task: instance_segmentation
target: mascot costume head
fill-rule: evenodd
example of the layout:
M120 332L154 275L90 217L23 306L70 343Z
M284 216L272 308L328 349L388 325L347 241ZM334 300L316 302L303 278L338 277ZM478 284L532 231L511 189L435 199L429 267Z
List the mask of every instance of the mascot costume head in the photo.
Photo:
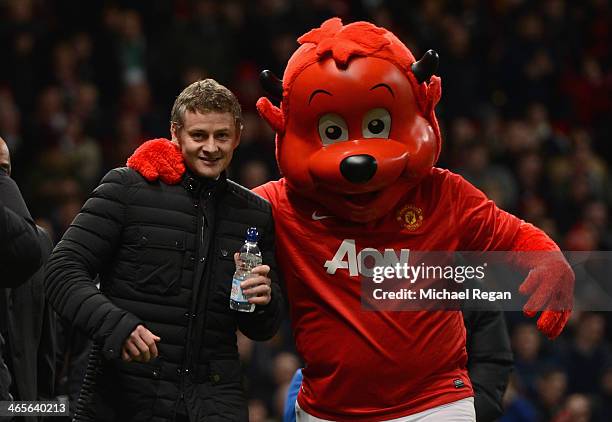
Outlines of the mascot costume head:
M381 218L394 208L400 198L431 170L440 153L441 137L434 109L441 95L440 78L432 75L437 67L438 55L430 50L418 61L399 39L389 31L365 22L357 22L344 26L339 18L334 18L297 39L301 46L290 58L282 82L267 71L262 72L262 83L272 98L282 100L280 110L264 97L257 102L258 111L276 132L276 156L279 167L292 190L320 204L337 216L356 222L367 222Z

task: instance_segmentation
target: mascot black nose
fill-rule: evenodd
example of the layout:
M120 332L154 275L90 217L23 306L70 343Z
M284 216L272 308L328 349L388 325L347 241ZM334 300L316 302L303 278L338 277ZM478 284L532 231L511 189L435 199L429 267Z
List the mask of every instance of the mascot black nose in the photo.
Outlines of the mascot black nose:
M377 163L374 157L363 154L361 155L355 155L344 158L340 165L340 170L343 176L352 183L364 183L370 180L375 175L377 168Z

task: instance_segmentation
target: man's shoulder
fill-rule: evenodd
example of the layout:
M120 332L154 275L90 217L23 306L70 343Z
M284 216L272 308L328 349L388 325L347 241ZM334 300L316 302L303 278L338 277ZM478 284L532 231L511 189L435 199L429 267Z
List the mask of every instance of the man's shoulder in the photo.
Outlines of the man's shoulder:
M102 182L114 182L124 184L132 184L144 182L147 180L135 170L131 168L127 167L118 167L111 170L103 177Z
M132 201L127 198L132 198L135 191L145 186L148 182L139 173L132 169L125 167L119 167L111 170L102 178L98 185L94 190L92 196L115 200L119 200L123 203L128 203Z
M228 192L237 197L245 201L252 206L257 209L267 212L271 212L271 206L268 200L267 200L258 194L237 183L233 181L228 179L227 181L228 187Z

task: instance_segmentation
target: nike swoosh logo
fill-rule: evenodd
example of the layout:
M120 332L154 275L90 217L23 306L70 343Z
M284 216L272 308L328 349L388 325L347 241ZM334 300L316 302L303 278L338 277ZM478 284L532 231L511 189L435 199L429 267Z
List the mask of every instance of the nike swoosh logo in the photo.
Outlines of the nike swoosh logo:
M333 217L334 216L321 216L317 215L317 211L313 211L312 216L311 216L314 221L315 219L315 221Z

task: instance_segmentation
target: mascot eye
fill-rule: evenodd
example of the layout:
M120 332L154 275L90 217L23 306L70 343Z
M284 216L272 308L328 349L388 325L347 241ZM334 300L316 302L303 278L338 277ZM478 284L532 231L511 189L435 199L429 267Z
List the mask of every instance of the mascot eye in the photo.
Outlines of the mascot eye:
M363 120L362 128L363 138L388 138L391 127L391 117L388 111L382 108L376 108L367 112Z
M347 125L343 118L336 114L330 113L324 115L319 119L318 130L322 142L325 146L336 142L345 141L348 139L348 130Z

